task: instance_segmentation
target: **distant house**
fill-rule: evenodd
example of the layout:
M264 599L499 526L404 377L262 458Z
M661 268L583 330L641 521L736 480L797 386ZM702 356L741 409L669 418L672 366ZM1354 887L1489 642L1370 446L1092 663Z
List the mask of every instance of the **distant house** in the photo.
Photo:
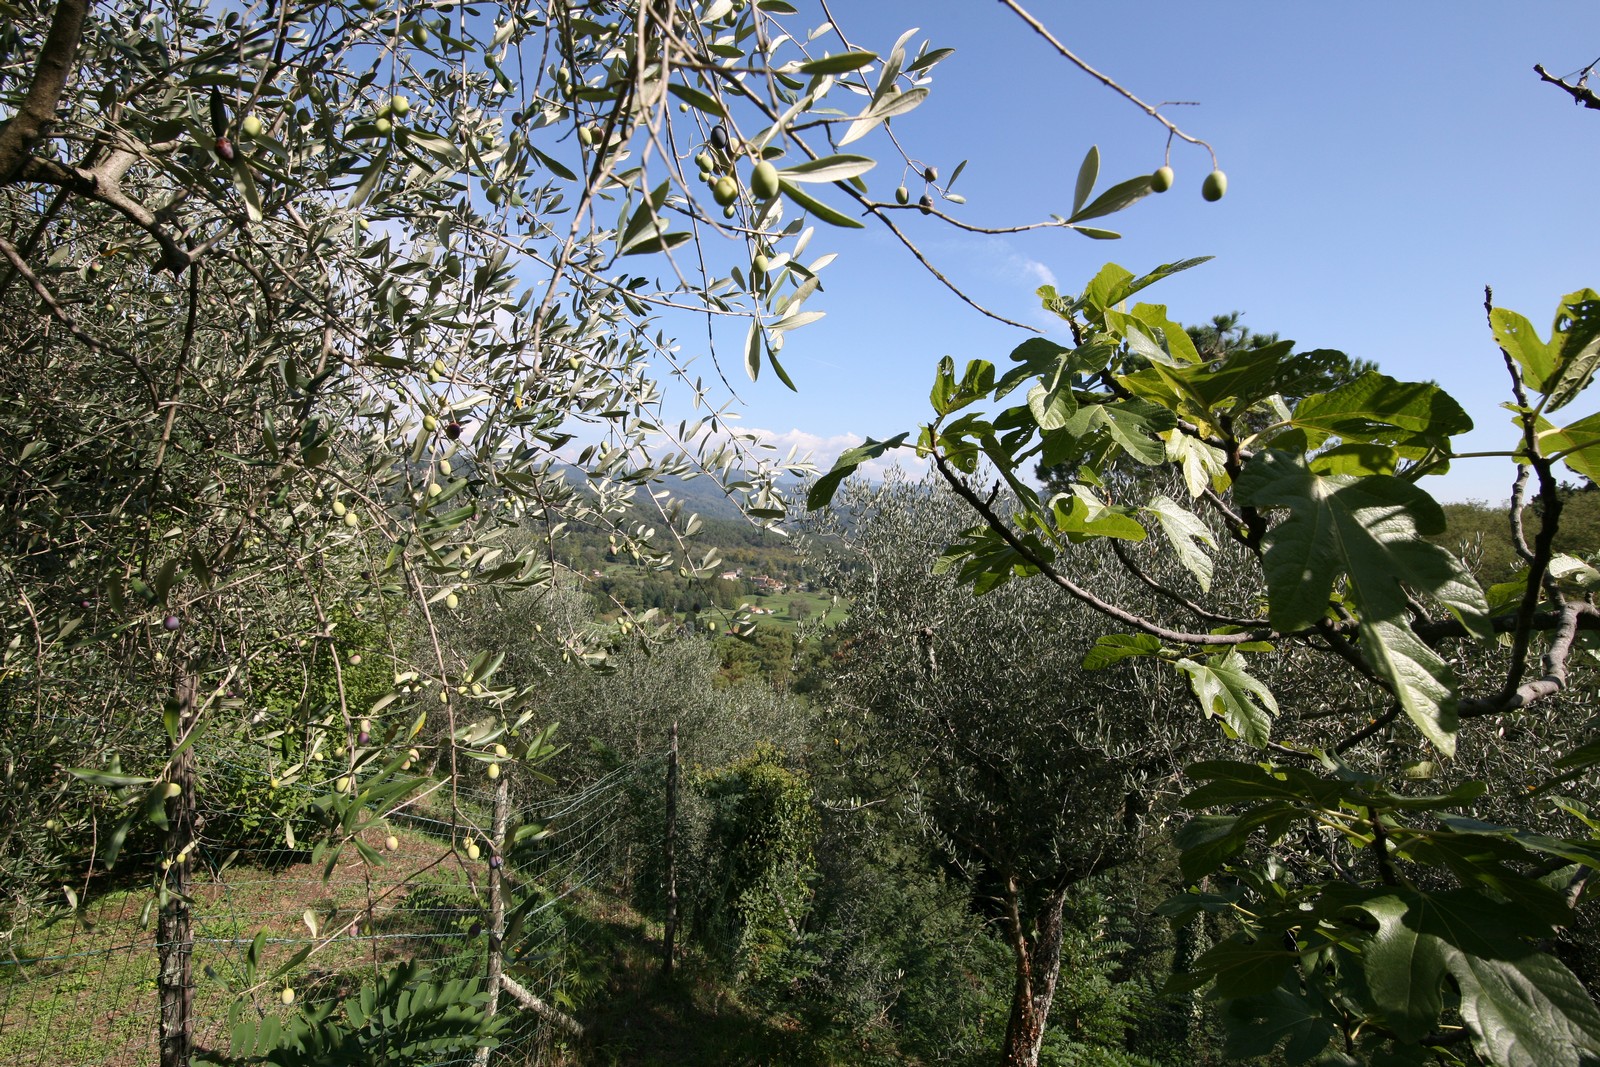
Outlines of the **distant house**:
M731 571L724 572L719 576L722 580L733 581L741 580L741 571L736 569Z
M766 575L755 575L750 580L753 588L759 592L767 595L782 594L788 586L783 582Z

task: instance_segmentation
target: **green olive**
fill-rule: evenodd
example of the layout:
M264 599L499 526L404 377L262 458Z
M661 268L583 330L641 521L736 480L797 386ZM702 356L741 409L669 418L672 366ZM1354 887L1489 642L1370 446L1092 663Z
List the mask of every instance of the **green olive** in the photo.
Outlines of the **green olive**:
M758 199L768 200L778 195L779 189L779 181L778 172L771 162L763 160L755 166L751 174L750 185L752 192Z
M713 197L718 204L725 207L732 206L738 198L739 188L737 181L731 176L724 175L716 181L713 187Z
M1153 173L1151 177L1151 186L1154 192L1161 193L1170 189L1175 182L1175 174L1172 168L1164 165Z
M1225 173L1218 168L1209 173L1204 180L1202 187L1202 196L1206 201L1213 202L1220 200L1225 194L1227 189L1227 179Z
M902 206L910 204L909 189L903 184L896 188L894 195L896 202Z

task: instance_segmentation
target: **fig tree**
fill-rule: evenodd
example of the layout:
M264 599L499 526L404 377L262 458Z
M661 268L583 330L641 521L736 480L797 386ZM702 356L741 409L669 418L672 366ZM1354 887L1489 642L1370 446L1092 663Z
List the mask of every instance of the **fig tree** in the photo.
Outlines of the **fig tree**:
M1154 192L1161 193L1170 189L1175 182L1175 174L1172 168L1164 165L1156 170L1151 177L1151 186Z
M1214 202L1219 200L1225 195L1227 187L1227 179L1225 173L1219 169L1215 169L1205 177L1202 187L1202 198L1209 202Z

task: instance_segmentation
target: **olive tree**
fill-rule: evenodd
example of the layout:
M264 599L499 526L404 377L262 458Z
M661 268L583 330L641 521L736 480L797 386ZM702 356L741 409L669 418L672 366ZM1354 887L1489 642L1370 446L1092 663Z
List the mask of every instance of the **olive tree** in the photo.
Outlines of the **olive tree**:
M839 649L823 695L826 733L836 739L866 802L898 804L958 866L1011 952L1013 984L1001 1058L1008 1064L1037 1064L1060 971L1068 896L1088 880L1137 858L1149 845L1146 815L1154 807L1168 807L1178 765L1202 736L1177 684L1146 664L1090 673L1078 665L1095 643L1097 618L1055 588L1014 582L981 597L964 587L938 552L970 525L958 498L937 482L891 479L876 490L853 489L837 499L833 517L822 525L838 549L832 555L833 580L851 600L851 615L833 636ZM1079 580L1114 583L1130 599L1140 596L1106 553L1074 561Z
M1509 384L1514 433L1503 454L1518 465L1507 516L1521 568L1512 580L1483 590L1459 558L1424 538L1444 531L1444 514L1422 483L1458 458L1452 440L1472 427L1465 410L1436 383L1402 383L1375 371L1286 400L1287 388L1327 355L1282 342L1206 360L1162 305L1130 301L1137 292L1199 261L1165 265L1141 277L1108 264L1075 296L1044 287L1040 298L1072 331L1070 345L1032 339L1015 349L1009 369L974 360L959 377L948 357L936 370L929 425L850 452L809 494L819 506L860 463L904 444L917 449L978 523L948 544L943 557L978 591L1044 583L1098 614L1114 632L1098 639L1085 665L1147 659L1186 681L1202 712L1218 718L1242 750L1189 766L1191 819L1178 836L1184 872L1197 886L1164 909L1179 919L1214 910L1240 916L1244 927L1197 959L1188 988L1206 987L1224 1009L1234 1054L1262 1055L1281 1045L1289 1061L1417 1063L1472 1053L1493 1064L1582 1064L1600 1058L1600 1014L1592 993L1548 949L1590 909L1591 872L1599 858L1587 799L1600 742L1554 729L1537 731L1559 749L1509 776L1453 781L1449 760L1498 771L1506 766L1471 757L1532 718L1583 719L1594 698L1581 667L1600 631L1596 563L1554 551L1563 511L1557 465L1591 478L1600 462L1600 415L1557 415L1584 395L1600 362L1600 295L1585 289L1561 299L1548 336L1486 294L1487 325ZM1123 596L1121 583L1080 578L1072 568L1090 543L1158 542L1189 574L1174 581L1117 552L1125 571L1185 620L1172 624ZM1202 512L1242 554L1227 569L1265 594L1242 609L1216 596L1219 545ZM1080 456L1077 477L1055 494L1040 495L1019 472ZM1121 463L1171 470L1184 488L1173 495L1159 479L1109 481L1107 472ZM1517 809L1506 794L1534 795L1552 813L1543 825L1494 820ZM1506 643L1505 671L1459 671L1456 664ZM1281 680L1256 665L1292 649L1301 666ZM1233 888L1203 892L1198 883L1220 869ZM1523 510L1530 491L1540 504L1535 526ZM1005 499L984 485L992 477L1011 490Z

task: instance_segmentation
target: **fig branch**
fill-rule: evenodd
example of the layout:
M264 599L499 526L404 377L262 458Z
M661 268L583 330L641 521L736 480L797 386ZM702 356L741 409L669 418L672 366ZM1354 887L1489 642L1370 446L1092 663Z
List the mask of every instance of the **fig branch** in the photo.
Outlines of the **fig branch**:
M1533 70L1544 82L1558 86L1573 98L1574 103L1589 109L1600 110L1600 96L1584 84L1589 74L1600 61L1596 60L1596 64L1591 64L1582 71L1577 83L1573 84L1548 73L1542 64L1535 64Z
M1118 621L1166 641L1194 646L1229 647L1279 636L1266 627L1249 633L1221 634L1194 633L1171 630L1100 598L1062 574L1025 544L995 511L989 502L984 500L951 468L943 455L935 449L931 454L937 470L947 483L1009 547L1052 582L1075 599Z

